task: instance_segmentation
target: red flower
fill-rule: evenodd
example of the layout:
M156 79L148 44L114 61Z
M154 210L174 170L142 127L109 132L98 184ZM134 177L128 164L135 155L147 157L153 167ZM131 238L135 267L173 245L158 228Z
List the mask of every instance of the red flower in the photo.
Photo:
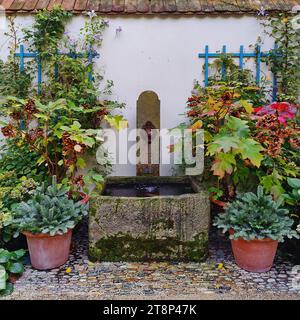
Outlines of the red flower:
M252 112L257 113L263 110L264 107L262 106L260 107L254 108L254 111Z
M276 102L271 104L271 108L279 112L288 112L290 107L290 104L286 102Z

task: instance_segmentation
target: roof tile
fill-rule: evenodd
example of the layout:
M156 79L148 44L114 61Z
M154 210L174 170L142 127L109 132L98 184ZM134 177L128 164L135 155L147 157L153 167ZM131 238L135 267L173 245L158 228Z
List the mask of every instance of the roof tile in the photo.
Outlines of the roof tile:
M96 0L88 0L86 8L86 10L92 10L99 11L99 7L100 1Z
M22 9L25 10L31 11L35 9L38 2L38 0L27 0L24 5Z
M15 1L11 4L10 8L13 10L21 10L25 3L25 1L21 0L13 0Z
M37 10L41 10L42 9L47 8L50 1L51 0L39 0L37 4L36 5L35 9Z
M59 6L62 4L62 0L50 0L50 1L47 8L50 10L54 8L52 7Z
M102 2L98 1L99 2L99 6L98 10L101 12L105 12L104 13L108 12L112 12L113 10L113 1L111 0L102 0L100 1Z
M167 12L176 12L177 10L176 1L174 0L164 0L165 10Z
M8 9L12 4L14 0L2 0L1 2L0 0L0 5L6 9Z
M0 0L0 4L9 12L14 12L23 11L27 12L46 8L50 10L55 6L60 5L67 10L78 12L82 12L88 10L94 10L99 13L103 13L107 14L111 13L118 14L140 13L149 14L172 13L177 14L196 14L215 13L219 14L226 13L243 13L247 12L255 13L263 7L266 11L290 11L294 6L298 4L299 0L257 0L255 1L249 0L166 0Z
M125 6L125 1L123 0L113 0L112 9L113 12L124 12Z
M74 10L77 11L84 11L86 10L87 2L89 1L85 0L76 0L74 7Z
M137 0L125 0L125 13L135 13L137 10Z
M63 0L62 5L61 4L62 8L64 8L65 10L72 11L74 9L75 3L77 1L73 0Z
M151 11L154 13L161 13L165 12L164 3L164 1L162 0L154 0L152 1L151 2Z
M150 11L150 1L141 0L137 0L137 12L139 12L146 13Z

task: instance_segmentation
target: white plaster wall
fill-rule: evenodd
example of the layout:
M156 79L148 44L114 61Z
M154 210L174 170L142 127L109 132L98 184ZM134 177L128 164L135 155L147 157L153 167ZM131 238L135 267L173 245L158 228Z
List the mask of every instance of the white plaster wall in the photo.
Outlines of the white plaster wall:
M136 123L136 102L140 94L146 90L154 90L158 95L161 102L161 128L172 128L184 121L183 113L184 113L187 99L190 95L194 79L203 80L202 70L203 60L198 58L198 53L203 52L206 44L208 44L211 52L220 50L225 43L230 51L237 51L242 43L248 51L248 46L256 43L258 37L263 35L263 30L256 18L248 16L240 17L200 17L195 16L187 17L140 17L135 16L127 17L109 17L110 26L105 33L100 59L96 62L96 68L105 73L105 78L113 80L115 85L113 98L126 103L127 109L123 112L129 122L130 128L134 128ZM74 18L68 26L68 30L75 35L84 24L84 18L79 16ZM115 166L114 175L135 175L135 166ZM0 58L5 58L7 51L7 40L0 31ZM29 16L18 17L17 21L24 25L29 25L33 18ZM162 166L161 171L162 176L170 174L170 166ZM265 38L264 51L272 47L272 41ZM116 31L120 26L122 30L118 35Z

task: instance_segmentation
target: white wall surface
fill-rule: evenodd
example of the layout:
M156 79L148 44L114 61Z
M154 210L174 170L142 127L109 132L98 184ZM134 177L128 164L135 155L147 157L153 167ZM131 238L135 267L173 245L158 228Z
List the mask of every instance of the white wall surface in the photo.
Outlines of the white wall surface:
M177 17L146 17L138 16L124 17L117 16L109 18L110 27L106 30L102 47L100 51L101 57L96 62L96 69L105 73L105 79L110 79L114 81L114 94L113 98L126 103L127 107L123 112L129 122L130 129L136 127L136 102L140 94L147 89L157 92L161 102L161 128L172 128L184 121L183 112L184 114L187 99L190 95L194 79L203 80L202 70L203 60L198 58L198 53L203 52L206 43L212 52L219 50L226 44L229 51L239 52L239 46L243 44L246 50L254 50L247 47L254 44L259 36L264 37L262 27L255 17L207 17L203 16ZM68 27L69 32L75 36L84 23L84 18L80 16L73 18ZM135 166L116 166L114 174L119 175L135 175ZM7 52L7 40L0 29L0 58L5 59ZM33 21L31 16L18 16L17 22L27 27ZM162 166L161 175L170 175L170 166ZM264 51L273 46L272 41L265 38ZM117 34L116 30L121 27L122 31Z

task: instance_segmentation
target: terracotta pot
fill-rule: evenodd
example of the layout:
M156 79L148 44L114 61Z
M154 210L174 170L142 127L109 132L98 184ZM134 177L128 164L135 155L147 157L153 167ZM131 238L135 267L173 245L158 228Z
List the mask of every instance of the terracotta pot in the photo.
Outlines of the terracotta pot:
M278 245L278 241L276 241L269 239L258 240L258 239L249 241L242 239L238 239L236 240L231 240L232 248L236 263L239 267L247 271L254 272L265 272L269 271L272 267L277 250ZM235 233L231 229L230 234Z
M59 267L67 262L69 256L72 234L71 228L66 234L61 235L51 236L48 234L33 234L29 232L23 232L27 239L28 246L30 255L31 263L33 267L39 270L47 270Z

